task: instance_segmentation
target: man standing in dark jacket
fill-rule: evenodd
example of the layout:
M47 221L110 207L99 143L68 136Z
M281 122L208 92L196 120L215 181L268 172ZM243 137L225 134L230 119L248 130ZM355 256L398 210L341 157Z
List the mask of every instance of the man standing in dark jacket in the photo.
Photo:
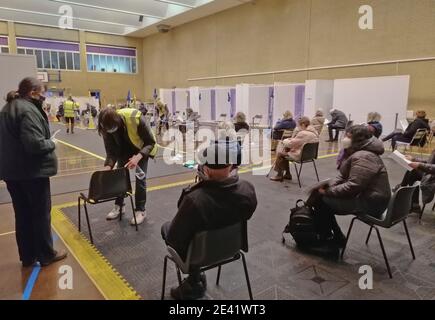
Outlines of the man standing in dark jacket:
M410 124L408 126L405 132L395 131L390 134L381 140L384 142L391 139L391 145L393 150L396 150L396 141L410 143L416 133L418 129L426 129L429 133L430 129L429 122L426 118L426 112L421 110L416 112L416 119ZM425 140L420 142L424 146Z
M182 259L186 259L188 249L191 241L197 233L204 231L223 228L241 222L249 220L255 211L257 204L256 193L253 185L246 181L240 180L238 176L231 176L232 164L227 161L220 163L216 159L226 159L225 154L232 152L225 144L213 144L203 151L205 159L203 168L206 179L184 190L178 202L178 211L172 222L165 223L162 227L162 236L166 243L176 250ZM199 299L205 294L206 286L205 275L201 276L199 272L192 272L186 280L177 288L171 289L171 295L174 299L181 300ZM228 159L236 158L230 155Z
M66 257L66 252L58 252L54 250L51 229L51 205L50 182L49 178L57 173L57 159L55 153L55 144L50 138L50 132L47 116L42 107L44 99L43 94L43 87L39 80L32 78L25 78L20 82L18 92L13 95L8 95L7 103L0 112L0 178L6 182L7 188L11 196L15 213L16 225L16 236L20 259L24 267L31 266L38 261L43 267Z
M348 119L345 114L341 111L334 108L330 111L331 118L332 118L330 122L328 123L329 139L327 142L338 141L339 131L345 129L348 122ZM335 139L333 136L333 130L335 130Z

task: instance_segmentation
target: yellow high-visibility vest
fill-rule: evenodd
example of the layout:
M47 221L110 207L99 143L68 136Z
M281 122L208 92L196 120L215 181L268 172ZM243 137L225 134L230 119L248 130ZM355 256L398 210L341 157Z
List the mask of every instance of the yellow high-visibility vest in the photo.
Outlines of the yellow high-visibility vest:
M63 103L64 107L64 117L73 118L75 117L75 113L74 112L76 105L73 101L69 100L67 100Z
M137 109L130 108L118 109L117 113L122 116L123 120L126 125L128 136L130 140L138 149L143 149L144 143L140 137L138 133L138 127L140 122L141 114ZM150 153L150 157L155 157L158 150L157 141ZM151 129L150 131L151 133L155 141L156 141L155 135Z

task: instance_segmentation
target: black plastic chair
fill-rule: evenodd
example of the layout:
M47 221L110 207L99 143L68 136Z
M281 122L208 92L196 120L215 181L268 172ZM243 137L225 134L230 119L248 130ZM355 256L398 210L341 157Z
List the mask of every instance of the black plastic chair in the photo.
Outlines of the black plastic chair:
M346 243L341 254L342 259L349 239L353 224L356 219L370 226L370 230L366 240L366 245L368 244L373 227L376 231L388 272L390 278L392 278L392 274L381 236L378 227L386 228L390 228L399 223L403 222L408 241L412 255L412 257L415 261L415 255L405 219L408 217L411 207L413 193L418 186L413 186L409 187L401 187L392 195L387 209L381 217L377 218L367 214L357 216L352 219L346 238Z
M242 251L248 252L247 227L247 223L244 222L220 229L198 233L192 241L189 247L187 256L185 262L171 246L167 247L169 254L165 256L164 260L163 275L162 292L161 299L163 300L165 296L165 290L168 258L176 264L178 281L180 285L182 281L180 271L184 274L189 274L191 270L197 270L202 273L208 270L218 267L216 285L219 285L222 264L223 265L237 260L242 259L250 300L253 300L251 287L245 257Z
M81 201L82 199L85 212L89 233L91 243L93 243L93 238L88 214L87 203L94 205L96 204L113 201L120 197L127 198L125 197L130 197L134 220L135 222L136 231L139 229L136 221L136 217L134 213L134 205L132 195L132 191L129 170L126 168L117 169L108 171L98 171L93 173L91 179L88 194L86 197L82 192L78 198L78 227L81 232ZM120 206L120 212L119 219L122 220L122 209Z
M301 187L301 183L300 178L303 164L312 162L314 167L317 179L319 181L318 171L317 170L315 161L318 157L318 155L319 143L308 143L303 146L303 148L301 154L301 159L299 160L287 159L291 162L293 162L297 176L300 189ZM299 171L296 164L300 165Z

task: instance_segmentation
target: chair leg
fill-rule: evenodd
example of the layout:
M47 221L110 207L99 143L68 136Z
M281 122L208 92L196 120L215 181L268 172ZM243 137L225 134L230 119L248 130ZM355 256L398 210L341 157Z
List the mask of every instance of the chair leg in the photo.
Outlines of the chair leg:
M419 215L419 220L421 220L426 206L426 204L424 204Z
M390 279L392 279L393 278L390 267L388 260L383 243L380 233L377 227L375 225L374 227L377 233L378 238L381 248L383 255L387 268Z
M251 287L249 276L247 268L246 261L244 254L241 251L240 254L241 255L244 269L246 280L248 288L249 296L250 300L253 300L253 297Z
M354 217L352 220L347 233L346 238L345 244L342 250L341 254L341 258L342 260L348 243L348 242L354 222L357 218L358 217Z
M406 222L406 220L403 220L404 226L406 233L408 241L412 255L414 261L416 259L414 250L412 244L409 233Z
M435 202L432 208L432 211L434 211L435 209Z
M166 279L167 269L167 264L168 256L165 256L164 260L163 273L162 290L161 296L161 300L164 300L165 292Z
M219 283L221 272L221 265L220 267L219 265L218 270L216 281L216 285L219 285Z
M298 170L296 163L294 163L294 165L296 173L298 180L299 186L301 189L300 175L299 176L300 172ZM301 166L302 168L302 163Z
M373 228L373 226L371 226L365 243L367 245L369 241Z
M93 243L93 238L90 224L88 212L86 202L85 200L84 205L85 212L88 228L91 244L92 243L93 245L94 241Z
M80 233L81 231L81 199L82 198L78 197L78 229Z
M318 181L320 181L316 165L314 158L312 161L313 163L316 175Z
M176 265L177 278L179 285L181 285L182 281L181 273L179 268L176 264L175 267Z
M137 232L138 230L138 226L137 224L135 212L133 200L131 195L129 195L131 203L133 215L134 220L135 224L135 228Z

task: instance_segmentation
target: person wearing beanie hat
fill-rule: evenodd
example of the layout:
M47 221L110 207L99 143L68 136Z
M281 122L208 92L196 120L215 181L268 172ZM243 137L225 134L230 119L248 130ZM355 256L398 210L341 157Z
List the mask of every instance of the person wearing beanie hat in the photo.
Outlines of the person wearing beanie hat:
M178 202L178 211L172 221L164 223L161 230L162 237L168 245L175 249L182 259L186 259L189 245L196 234L203 231L219 229L249 220L252 216L257 206L257 200L254 186L249 182L242 180L236 175L231 175L232 164L235 158L230 149L224 143L215 143L200 152L199 161L203 167L204 178L197 183L184 189ZM202 298L206 290L206 281L205 274L193 270L180 286L171 289L171 297L177 300L192 300Z

